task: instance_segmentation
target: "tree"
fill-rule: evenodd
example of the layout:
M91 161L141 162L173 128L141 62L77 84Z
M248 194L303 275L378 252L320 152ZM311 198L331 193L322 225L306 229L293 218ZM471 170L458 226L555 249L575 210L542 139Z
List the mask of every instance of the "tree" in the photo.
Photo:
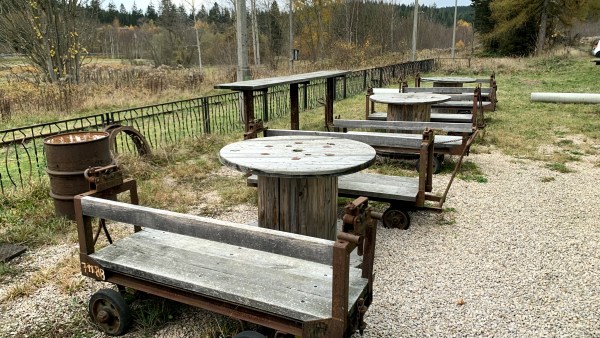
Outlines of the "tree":
M37 69L43 80L50 82L65 81L78 83L80 68L87 51L80 43L80 27L83 26L80 20L85 10L79 0L31 0L27 1L17 0L1 0L0 5L0 40L10 46L17 52L25 54L30 63Z
M544 50L547 42L547 36L554 35L562 27L570 27L574 21L583 20L589 15L598 13L600 9L600 0L558 0L554 1L544 0L495 0L489 3L489 8L491 12L491 18L494 22L493 29L485 35L483 39L496 39L501 46L503 42L506 48L501 48L501 52L508 54L524 54L523 50L528 54L533 52L540 53ZM526 41L526 45L515 40L517 37ZM524 34L521 38L517 33Z

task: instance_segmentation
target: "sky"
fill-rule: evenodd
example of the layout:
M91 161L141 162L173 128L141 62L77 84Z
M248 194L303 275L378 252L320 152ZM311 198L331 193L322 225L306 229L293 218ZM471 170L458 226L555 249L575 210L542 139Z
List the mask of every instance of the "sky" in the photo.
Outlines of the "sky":
M135 1L137 7L145 12L148 5L151 1L157 9L159 0L112 0L119 9L121 2L129 12L130 11ZM455 3L455 0L419 0L419 4L429 6L436 4L438 8L445 7L453 7ZM216 2L220 5L223 5L229 7L233 0L194 0L197 8L203 5L208 9ZM177 5L183 4L188 9L192 0L172 0L173 3ZM409 5L414 4L414 0L389 0L392 2ZM468 6L471 4L471 0L457 0L459 6ZM111 0L103 0L103 6L106 7ZM278 0L281 4L282 2L289 3L287 0ZM280 8L287 9L287 6L280 6ZM248 6L251 1L246 0ZM259 0L257 4L261 3L263 1Z

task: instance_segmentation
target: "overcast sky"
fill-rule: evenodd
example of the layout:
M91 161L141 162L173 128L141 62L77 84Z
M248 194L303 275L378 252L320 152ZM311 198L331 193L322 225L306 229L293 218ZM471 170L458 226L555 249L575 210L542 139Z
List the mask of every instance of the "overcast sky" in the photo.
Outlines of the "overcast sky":
M113 1L118 9L122 3L129 12L135 2L138 8L145 12L148 5L151 1L157 10L159 0L104 0L103 3L104 8L108 5L109 1ZM453 7L455 3L455 0L420 0L418 4L430 6L435 4L439 7ZM223 5L229 7L233 0L194 0L198 8L203 4L208 10L216 1L219 5ZM183 4L187 9L192 0L173 0L171 1L177 5ZM409 5L414 4L414 0L389 0L392 2ZM472 2L469 0L458 0L458 6L469 6ZM280 9L287 11L287 5L285 6L280 6ZM256 4L264 3L264 0L258 0ZM282 2L289 3L289 1L278 0L281 5ZM251 1L247 0L247 5L249 5ZM267 2L272 2L271 0Z

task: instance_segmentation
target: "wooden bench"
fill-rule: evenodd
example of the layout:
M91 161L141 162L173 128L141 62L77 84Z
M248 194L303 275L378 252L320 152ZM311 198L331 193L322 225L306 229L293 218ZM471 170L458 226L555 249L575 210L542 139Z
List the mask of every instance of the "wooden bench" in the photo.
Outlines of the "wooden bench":
M366 198L359 198L347 206L344 220L352 223L344 223L345 232L339 233L337 242L279 231L162 210L101 198L129 190L137 196L134 185L128 182L103 193L94 191L74 197L79 236L82 273L87 276L203 308L228 316L270 327L282 332L304 337L348 337L359 328L364 329L363 315L372 298L372 270L376 225L371 220ZM106 332L114 336L111 325L125 320L127 315L119 300L107 296L106 292L91 297L90 306L92 318ZM92 218L117 222L114 226L133 225L136 232L96 251ZM358 247L359 254L364 254L361 270L349 266L350 254ZM104 297L103 302L97 303L98 297Z
M442 94L451 96L451 100L445 103L449 105L453 104L458 106L459 109L468 109L472 108L473 97L475 88L469 87L402 87L402 92L409 93L431 93ZM495 105L496 101L495 96L495 92L493 88L486 88L476 87L480 88L481 96L481 107L487 111L491 111L495 110ZM444 102L431 107L443 106Z
M465 88L459 87L434 87L438 91L433 93L451 95L451 100L446 102L439 103L431 105L432 111L430 115L430 122L466 123L470 122L479 128L485 128L485 122L484 111L493 109L491 102L483 102L481 95L481 88L472 88L470 94L464 94ZM369 100L370 96L383 90L386 93L391 91L396 92L395 89L385 88L371 88L367 91L366 100L366 109L365 116L367 120L387 120L387 114L383 112L376 112L374 103ZM428 92L427 89L431 90L433 88L409 88L415 92ZM463 100L469 96L471 100ZM465 115L463 116L453 116L455 115Z
M440 172L443 165L444 158L443 154L456 155L468 154L469 152L467 145L469 138L474 137L477 132L478 127L470 123L427 122L401 121L384 121L362 120L350 120L334 119L333 126L338 129L344 132L348 132L348 129L360 129L385 130L388 132L394 132L411 131L421 133L426 130L440 130L454 136L460 136L462 140L460 145L453 148L444 149L438 144L434 143L434 151L435 155L433 159L433 173L436 174ZM437 134L436 140L445 136Z
M297 130L266 129L264 132L264 137L275 136L289 136L293 135L306 136L319 136L349 139L362 142L370 145L377 150L402 152L404 149L409 153L417 153L421 147L422 141L422 135L418 134L406 134L378 132L345 132L347 133L337 132L313 131ZM434 146L440 151L449 151L454 148L460 147L464 140L462 136L444 135L436 135L433 141Z

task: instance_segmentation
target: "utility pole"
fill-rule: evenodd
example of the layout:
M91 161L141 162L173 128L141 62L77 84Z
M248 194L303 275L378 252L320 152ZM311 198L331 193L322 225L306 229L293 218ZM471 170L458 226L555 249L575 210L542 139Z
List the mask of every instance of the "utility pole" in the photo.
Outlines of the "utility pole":
M413 27L412 42L412 61L416 61L416 53L417 37L418 19L418 15L419 7L418 0L415 0L414 11Z
M451 54L453 60L455 57L455 50L456 40L455 42L456 37L456 33L457 17L457 0L455 0L454 22L453 30L452 43L452 47L451 49L452 53Z
M289 40L290 48L289 46L290 52L290 59L289 64L290 68L290 72L294 71L293 70L294 53L293 46L293 25L292 27L293 20L292 22L293 5L292 0L290 0L289 3Z
M238 60L237 71L237 80L240 81L248 80L250 78L250 74L248 64L247 28L246 9L246 4L245 0L236 0L236 5L237 13L236 18L237 56Z
M250 74L248 64L247 28L246 9L246 4L245 0L235 0L236 8L236 27L237 49L238 64L237 65L237 81L244 81L250 79ZM246 121L246 112L242 92L239 93L240 120L247 125L252 121Z

